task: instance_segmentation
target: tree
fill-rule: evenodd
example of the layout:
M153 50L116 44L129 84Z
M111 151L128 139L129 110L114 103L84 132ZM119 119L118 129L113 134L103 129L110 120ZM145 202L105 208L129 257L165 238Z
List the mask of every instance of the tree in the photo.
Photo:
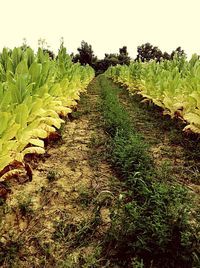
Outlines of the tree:
M170 60L171 59L171 55L166 52L164 52L162 58L166 60Z
M162 57L163 59L163 54L161 50L157 47L150 44L150 43L146 43L139 46L137 48L137 55L136 60L141 60L143 62L153 60L160 61Z
M104 59L98 60L97 61L94 67L96 74L99 74L105 72L110 66L114 66L118 64L123 65L125 64L128 65L130 64L130 57L128 56L127 47L125 46L121 47L123 48L119 48L119 54L113 53L108 54L106 53L104 57Z
M77 49L79 53L80 54L76 54L73 58L73 62L80 62L81 65L84 65L89 64L90 66L94 66L94 65L97 60L97 59L94 55L92 48L93 47L86 42L84 41L81 42L81 47Z
M153 60L159 62L164 59L165 60L171 60L173 59L176 54L178 58L185 57L186 55L184 51L181 47L175 48L177 49L171 52L173 53L170 54L166 52L163 53L158 47L154 46L149 43L145 43L140 46L138 46L137 51L138 52L137 56L135 60L140 60L143 62Z
M180 47L177 47L175 51L172 51L171 55L171 59L173 59L175 55L179 58L187 56L186 55L186 54L183 49L179 46Z
M104 59L98 60L96 62L94 66L94 68L96 72L96 74L99 74L105 72L110 66L114 66L118 64L119 64L118 55L113 53L109 54L105 54Z
M124 65L124 64L129 65L130 63L130 57L128 55L127 48L128 47L124 46L123 47L119 49L119 54L118 56L119 64Z

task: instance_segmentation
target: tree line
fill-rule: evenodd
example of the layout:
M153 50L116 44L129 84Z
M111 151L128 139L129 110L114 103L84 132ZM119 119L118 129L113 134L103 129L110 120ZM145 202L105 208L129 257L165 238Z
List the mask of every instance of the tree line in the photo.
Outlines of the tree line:
M94 53L91 45L84 41L82 41L81 46L77 49L78 53L74 55L75 54L71 53L72 61L76 63L78 62L82 65L88 64L94 68L97 75L104 72L109 68L107 67L118 65L116 64L125 65L123 64L130 65L131 59L128 53L126 45L119 49L119 53L112 53L108 54L106 53L103 59L98 59ZM139 60L143 62L153 60L159 62L162 60L172 60L175 54L179 57L187 56L184 51L181 47L175 48L170 54L166 52L162 52L157 46L154 46L149 43L145 43L137 47L137 55L134 61L139 61Z
M131 59L127 50L126 45L119 49L119 53L105 53L103 59L99 59L95 55L91 45L84 41L82 41L80 47L76 49L78 53L74 54L73 52L71 55L72 61L75 63L79 62L82 66L87 64L93 67L97 75L102 73L106 71L110 66L114 66L118 64L123 65L129 65L131 61L140 61L144 62L152 60L159 62L162 60L172 60L175 55L178 57L185 57L186 55L184 51L181 47L178 47L170 53L163 52L156 46L154 46L148 42L137 47L137 55L135 59ZM50 49L45 39L40 38L38 41L38 46L43 49L44 52L48 53L50 58L54 59L56 56ZM25 37L21 48L25 50L28 46ZM64 42L63 38L61 38L62 45Z

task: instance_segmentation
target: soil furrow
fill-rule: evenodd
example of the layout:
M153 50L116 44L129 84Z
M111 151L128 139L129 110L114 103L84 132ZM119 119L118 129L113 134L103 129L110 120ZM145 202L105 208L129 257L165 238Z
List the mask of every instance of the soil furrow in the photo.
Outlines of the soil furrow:
M13 182L11 187L12 191L1 210L1 245L17 254L13 254L6 252L7 256L2 263L2 267L14 267L14 262L17 267L30 267L30 263L35 267L53 267L56 263L57 267L62 267L62 263L69 262L74 264L79 262L79 258L86 259L88 255L96 254L98 241L101 236L108 227L110 223L109 216L109 209L105 206L104 201L110 198L105 195L110 192L110 179L112 176L112 171L107 163L98 159L92 159L94 148L93 140L103 138L103 132L97 125L100 115L97 109L97 101L98 95L94 92L95 82L94 80L88 88L89 94L82 96L80 103L78 104L77 111L72 114L72 120L67 120L62 133L62 139L47 146L46 155L30 163L33 171L33 178L31 182L20 184ZM92 243L88 243L91 239L93 237ZM101 148L96 150L102 152Z

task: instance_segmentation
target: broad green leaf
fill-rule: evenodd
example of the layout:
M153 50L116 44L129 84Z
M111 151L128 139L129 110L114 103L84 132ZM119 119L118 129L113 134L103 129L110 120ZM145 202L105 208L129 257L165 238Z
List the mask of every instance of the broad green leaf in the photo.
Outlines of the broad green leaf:
M29 140L29 143L36 146L40 147L44 147L44 141L43 141L39 139L34 138L33 140L33 138Z
M28 77L28 68L26 60L24 60L20 62L17 66L15 73L16 74L19 76L23 76Z
M0 155L0 172L2 170L13 161L13 158L12 157L8 155L5 155L1 157Z
M17 132L18 132L20 128L20 124L14 123L12 124L9 125L9 126L3 134L2 138L4 141L8 141L16 137L17 136Z
M20 104L20 106L19 104L15 110L16 116L16 117L15 121L22 127L20 128L25 128L27 125L29 113L29 111L28 107L24 104Z
M39 147L29 147L25 149L24 149L22 153L24 154L22 155L31 154L44 154L45 152L45 150L43 148Z
M31 82L38 83L38 81L39 81L42 68L42 65L36 62L33 62L30 67L29 69L29 73L31 77Z
M188 113L184 115L184 119L190 123L197 125L200 127L200 115L199 115L195 113L189 112L191 113Z
M1 125L0 130L0 137L2 136L3 132L7 129L9 120L10 120L11 116L11 114L6 112L0 112L0 127Z

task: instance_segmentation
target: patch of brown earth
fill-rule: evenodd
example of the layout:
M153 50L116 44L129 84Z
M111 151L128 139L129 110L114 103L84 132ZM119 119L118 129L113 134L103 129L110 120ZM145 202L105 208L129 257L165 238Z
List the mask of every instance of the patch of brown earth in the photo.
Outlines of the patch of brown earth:
M12 193L8 197L5 205L1 207L0 236L0 246L7 248L15 253L7 255L1 267L54 267L52 266L61 267L68 262L72 264L78 262L79 257L86 259L92 254L96 254L98 241L104 231L110 226L109 209L105 200L112 200L113 196L109 188L112 172L108 164L104 161L97 164L91 167L91 139L94 135L98 136L100 132L103 133L96 125L99 120L99 115L96 109L97 95L92 92L95 82L94 80L89 87L90 94L84 97L88 103L79 104L78 109L82 115L78 118L72 121L67 121L65 127L65 131L62 136L62 141L57 143L52 146L47 147L47 153L48 159L44 157L36 163L32 163L33 174L32 181L22 184L17 184L11 187ZM90 240L90 235L95 241L91 241L89 246L86 240ZM83 111L89 107L91 110L85 114ZM8 245L13 245L11 249Z

